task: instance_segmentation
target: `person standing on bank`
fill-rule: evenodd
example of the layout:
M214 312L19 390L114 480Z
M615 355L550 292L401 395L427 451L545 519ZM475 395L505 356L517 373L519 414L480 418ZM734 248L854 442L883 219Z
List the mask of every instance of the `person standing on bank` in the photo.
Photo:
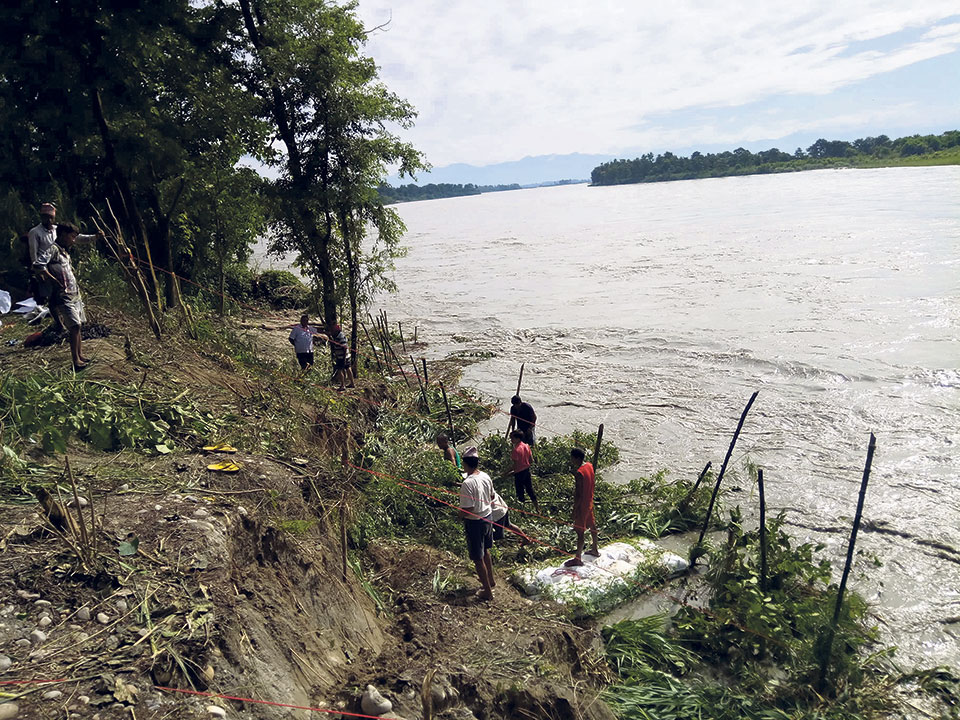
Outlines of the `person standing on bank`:
M493 575L492 562L489 551L493 543L491 519L493 501L495 493L492 481L488 474L479 470L479 457L476 447L470 447L463 453L462 460L466 473L459 492L460 517L463 521L469 557L474 563L481 587L476 596L485 600L493 600L492 590L496 583Z
M329 339L331 347L334 374L333 379L340 382L339 390L345 390L345 379L351 388L355 387L355 382L352 373L347 339L339 324L333 323L329 329Z
M515 428L523 433L523 441L532 448L536 443L535 427L536 425L537 415L532 406L528 403L523 401L519 395L514 395L511 400L510 422L508 424L508 435Z
M585 541L585 533L588 528L592 536L592 545L587 554L599 557L598 536L594 514L595 474L593 464L585 461L585 452L582 448L576 447L571 450L570 457L571 468L575 478L574 501L574 528L577 534L578 540L576 556L566 561L564 565L570 567L583 565L582 557Z
M294 347L297 359L302 370L306 371L314 364L314 350L313 345L315 337L325 338L324 336L313 329L309 324L309 319L307 313L301 316L299 325L294 326L289 335L289 341Z
M72 266L69 251L77 241L79 234L77 228L70 224L62 223L56 229L57 242L40 256L44 261L35 263L34 268L39 277L47 283L52 289L49 302L51 311L64 328L68 330L74 371L84 370L90 361L82 355L82 325L86 320L83 302ZM91 238L97 236L85 236Z
M529 445L523 441L523 432L519 430L514 430L509 434L513 447L511 454L516 493L519 501L524 502L525 493L529 495L536 512L540 512L538 501L533 488L531 471L532 455Z

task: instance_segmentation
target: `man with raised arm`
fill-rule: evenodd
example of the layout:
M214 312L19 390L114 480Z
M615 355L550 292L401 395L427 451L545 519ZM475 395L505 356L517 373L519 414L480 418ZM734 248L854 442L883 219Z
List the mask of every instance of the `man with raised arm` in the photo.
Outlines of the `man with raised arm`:
M523 433L523 441L532 448L536 443L536 439L535 428L537 419L537 415L532 406L528 403L523 401L519 395L514 395L511 400L511 408L510 412L511 418L508 424L508 436L514 427Z

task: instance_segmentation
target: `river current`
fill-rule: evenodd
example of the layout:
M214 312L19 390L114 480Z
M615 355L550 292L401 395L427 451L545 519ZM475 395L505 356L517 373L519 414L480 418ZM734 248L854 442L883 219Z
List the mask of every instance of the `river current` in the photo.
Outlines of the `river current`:
M605 426L605 436L621 447L621 464L606 476L621 479L669 468L672 477L695 477L709 459L718 470L740 414L753 391L760 391L731 462L728 504L757 505L746 463L763 467L769 513L786 510L789 531L799 539L825 543L828 557L841 569L871 431L878 439L864 515L852 585L876 607L902 660L924 665L960 662L960 172L960 167L822 171L610 187L562 186L396 205L407 226L408 255L398 260L394 277L400 292L380 298L378 304L430 343L428 358L459 351L495 354L467 368L463 381L508 408L521 362L526 363L521 395L538 409L540 435Z

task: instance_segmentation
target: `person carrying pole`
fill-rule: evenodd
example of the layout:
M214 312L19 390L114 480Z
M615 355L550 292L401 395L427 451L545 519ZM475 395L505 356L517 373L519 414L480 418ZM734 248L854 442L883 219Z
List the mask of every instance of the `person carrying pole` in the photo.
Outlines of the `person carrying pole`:
M510 413L511 417L508 427L508 436L514 427L523 433L523 441L532 448L536 443L535 427L537 419L537 415L532 406L528 403L523 401L519 395L514 395L511 400L511 409Z

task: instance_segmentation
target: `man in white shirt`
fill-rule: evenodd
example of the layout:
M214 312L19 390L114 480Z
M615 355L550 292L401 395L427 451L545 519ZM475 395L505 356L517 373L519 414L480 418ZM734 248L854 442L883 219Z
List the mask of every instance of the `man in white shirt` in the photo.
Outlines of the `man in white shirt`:
M294 347L298 361L302 370L307 370L314 362L314 350L313 346L315 337L326 338L321 334L316 332L308 323L308 315L305 314L300 317L300 324L293 327L288 339Z
M496 586L489 550L492 546L492 526L490 521L495 493L492 481L488 474L479 470L479 459L477 449L473 446L464 452L462 459L466 475L461 485L459 495L460 516L464 521L464 525L469 557L474 563L482 587L476 596L485 600L493 600L492 588Z

